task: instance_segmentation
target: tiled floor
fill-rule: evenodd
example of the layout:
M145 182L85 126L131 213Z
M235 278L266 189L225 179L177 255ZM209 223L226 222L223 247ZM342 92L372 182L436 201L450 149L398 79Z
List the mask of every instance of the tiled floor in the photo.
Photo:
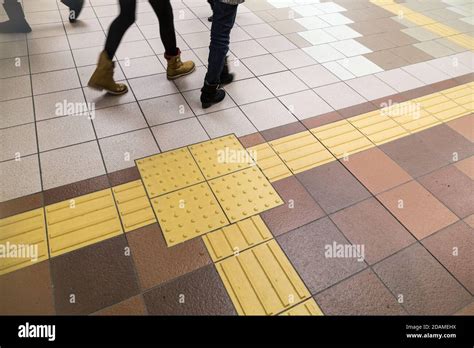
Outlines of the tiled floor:
M5 245L41 245L42 255L35 263L17 256L0 260L0 314L185 314L197 315L288 314L361 315L445 314L472 313L474 297L474 203L473 199L474 59L473 10L471 1L247 0L239 9L228 55L237 80L225 87L228 96L221 104L202 110L199 95L207 64L210 8L204 0L172 0L178 43L185 59L193 59L198 67L192 75L168 82L157 20L147 1L138 0L137 19L118 50L115 77L130 86L130 92L120 97L103 95L86 87L109 25L118 11L117 0L88 0L77 24L67 22L67 8L55 0L22 0L31 34L0 34L0 242ZM236 167L233 159L217 160L213 153L223 150L227 156L245 155L243 167ZM181 171L185 163L204 175L192 183ZM178 151L188 151L187 161L171 162ZM153 170L142 165L151 156L160 158ZM233 145L219 145L220 139L230 139ZM7 18L0 8L0 22ZM201 145L209 151L197 153Z

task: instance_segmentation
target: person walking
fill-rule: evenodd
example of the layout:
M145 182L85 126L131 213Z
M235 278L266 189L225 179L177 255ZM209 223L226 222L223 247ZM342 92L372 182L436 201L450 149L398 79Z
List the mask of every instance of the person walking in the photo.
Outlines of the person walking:
M127 92L128 88L125 84L115 83L113 76L115 66L113 59L119 45L127 29L135 22L136 4L136 0L119 0L120 10L120 14L112 23L109 29L105 45L105 49L100 53L98 64L87 85L95 90L106 90L109 94L119 95ZM149 0L150 4L157 16L159 21L160 35L165 51L164 56L167 61L167 78L170 80L184 76L191 73L195 70L195 64L191 61L182 62L180 57L182 53L176 45L176 36L174 26L173 10L169 0Z
M211 30L211 39L209 48L208 69L201 92L200 100L203 108L207 108L221 101L225 98L225 91L220 86L231 83L234 78L234 74L230 73L227 61L227 55L229 48L230 38L230 34L235 22L237 13L238 5L244 2L244 0L213 0L213 7L212 5L213 14Z
M69 17L68 17L70 22L73 23L75 22L79 15L82 10L84 4L84 0L61 0L62 3L69 7Z

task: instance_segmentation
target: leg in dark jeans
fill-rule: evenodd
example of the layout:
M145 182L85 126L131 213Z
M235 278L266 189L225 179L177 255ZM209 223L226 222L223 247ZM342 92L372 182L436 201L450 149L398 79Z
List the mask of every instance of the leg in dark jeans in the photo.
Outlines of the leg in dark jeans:
M120 8L120 13L118 17L113 21L109 29L107 37L105 46L105 50L109 58L112 60L121 41L125 33L128 29L135 21L136 4L136 0L119 0Z
M169 0L149 0L150 4L158 18L159 22L160 34L163 45L165 49L165 56L174 56L178 55L178 50L176 42L176 37L174 25L174 19L172 7Z
M213 85L220 83L220 77L225 63L225 59L229 49L230 33L234 25L237 12L237 5L229 5L215 0L213 8L213 20L211 30L211 39L208 63L208 71L206 75L205 80L208 84Z

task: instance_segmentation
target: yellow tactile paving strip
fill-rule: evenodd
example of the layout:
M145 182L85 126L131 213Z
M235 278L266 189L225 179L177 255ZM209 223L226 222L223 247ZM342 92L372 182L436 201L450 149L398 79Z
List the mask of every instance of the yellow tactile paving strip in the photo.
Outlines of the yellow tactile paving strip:
M270 145L276 153L286 164L293 174L296 174L335 160L332 154L308 131L305 131L269 142Z
M16 215L0 220L0 243L2 256L0 259L0 275L2 275L47 259L49 257L46 236L46 231L43 208L39 208L28 212Z
M204 178L200 171L191 154L187 148L182 148L141 159L136 161L137 166L139 170L149 197L153 198L160 195L199 183L204 181Z
M237 256L233 256L215 264L227 291L239 315L275 315L290 307L311 297L309 292L277 243L271 240L243 252Z
M310 316L323 315L322 311L314 300L315 299L310 299L297 305L292 308L291 308L280 314L280 315L297 316Z
M233 223L255 215L259 213L277 206L283 204L283 200L279 196L271 184L257 166L252 167L230 174L214 179L209 181L210 186L222 207L230 222Z
M219 261L227 257L238 254L243 251L273 238L273 236L264 223L259 215L252 217L230 225L219 230L207 234L202 237L212 259L215 262Z
M206 178L207 179L211 179L237 171L246 168L254 164L252 158L234 135L230 135L189 146L189 148L197 163Z
M271 182L277 181L287 177L292 176L292 173L285 164L275 152L268 143L263 143L247 149L252 157L253 157L257 164L262 170L269 180Z
M376 146L367 138L346 119L326 125L311 129L311 131L329 150L336 158L340 158L348 156L351 154Z
M230 224L207 183L201 183L152 199L152 204L168 246L172 246Z
M147 196L141 180L137 180L121 185L117 186L112 189L120 216L125 232L128 232L153 223L157 222L149 200Z
M50 252L52 257L104 240L123 233L121 224L111 189L104 190L47 206L46 207L46 218Z

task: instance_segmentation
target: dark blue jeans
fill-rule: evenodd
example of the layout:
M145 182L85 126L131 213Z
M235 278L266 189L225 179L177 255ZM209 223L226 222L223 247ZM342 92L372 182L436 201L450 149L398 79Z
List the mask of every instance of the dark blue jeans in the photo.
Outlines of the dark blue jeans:
M216 0L213 5L213 20L211 30L211 40L209 50L210 48L208 63L208 70L205 79L208 84L216 84L220 83L220 76L224 66L226 56L229 50L230 32L234 25L237 12L238 5L229 5Z

